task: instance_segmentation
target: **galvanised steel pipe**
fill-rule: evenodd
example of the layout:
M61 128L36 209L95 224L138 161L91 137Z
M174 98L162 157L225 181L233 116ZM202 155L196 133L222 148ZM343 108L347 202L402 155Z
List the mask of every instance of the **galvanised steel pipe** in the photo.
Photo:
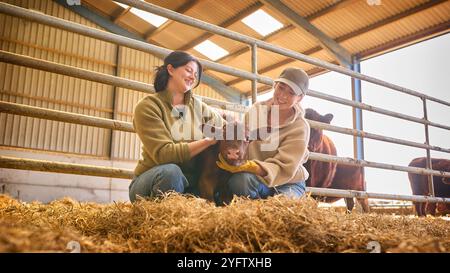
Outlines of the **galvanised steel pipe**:
M25 56L3 51L0 51L0 61L3 61L19 65L30 67L47 71L94 81L134 89L148 93L152 93L154 89L152 85L114 76L92 71L60 64ZM406 141L367 133L353 129L343 128L326 124L319 123L314 121L308 121L316 128L320 128L352 135L359 136L400 144L416 147L440 151L449 152L450 150L434 146ZM221 105L227 109L241 112L245 112L246 107L241 105L240 107L232 103L223 102L203 97L200 98L212 104Z
M344 134L356 136L373 139L402 145L420 148L433 150L443 152L450 153L450 149L416 142L404 140L401 139L374 134L359 130L355 129L346 128L319 122L312 120L307 119L308 123L310 124L312 128L323 129Z
M338 66L294 51L279 47L237 32L231 31L227 29L175 12L144 1L136 0L118 0L118 2L146 11L165 17L169 19L202 29L219 35L251 45L255 45L262 49L268 50L276 53L302 61L333 71L341 73L356 78L392 89L400 92L434 101L450 107L450 102L444 101L440 99L429 96L416 91L393 84L382 80L355 72L350 69Z
M316 97L322 99L332 101L337 103L354 107L373 112L406 120L422 124L426 124L432 126L448 130L450 130L450 126L440 124L428 121L428 120L415 117L377 107L367 104L346 99L309 89L308 92L308 96Z
M432 175L428 175L428 185L429 193L431 196L435 196L435 192L434 188L433 177ZM432 169L432 161L430 151L430 149L426 149L426 157L427 159L426 164L426 168L428 169ZM423 105L424 119L428 121L427 103L426 98L422 99ZM425 131L425 144L429 144L429 129L427 124L424 125Z
M146 45L148 45L147 43ZM429 97L428 99L430 99ZM131 38L131 40L132 40L132 39ZM344 72L344 74L345 74L345 73ZM431 98L431 100L432 100L432 99Z
M56 63L44 60L0 50L0 61L6 62L18 65L25 66L46 71L74 77L98 82L141 91L147 93L153 93L154 91L153 85L111 75L84 69ZM439 124L426 120L413 117L374 107L369 105L348 100L311 90L310 95L345 104L376 112L382 113L386 115L397 117L420 123L429 125L445 129L450 130L450 126ZM246 107L241 105L212 99L194 95L207 102L207 101L214 105L221 105L222 107L231 111L241 112L245 112Z
M306 192L308 192L315 195L336 197L349 198L359 198L364 199L368 198L375 199L401 200L406 201L421 202L446 203L450 202L450 198L434 197L415 195L401 195L391 194L371 193L367 192L350 190L330 189L326 188L306 187Z
M154 89L153 85L115 76L98 72L52 62L44 60L0 50L0 61L50 72L83 79L111 85L139 91L147 93L154 93ZM196 95L193 95L206 103L210 103L214 106L221 106L221 108L232 111L241 112L245 112L245 106L208 98Z
M65 122L69 122L84 125L129 132L134 132L132 124L128 122L107 119L60 111L13 103L0 101L0 112L29 116ZM310 159L352 165L364 167L369 167L386 169L410 172L420 174L430 174L439 176L450 177L450 172L446 172L412 167L406 167L381 163L371 162L349 158L339 157L316 153L310 153Z
M257 48L256 44L252 44L251 47L251 55L252 73L254 73L256 76L257 74ZM252 80L251 84L252 88L252 103L256 103L257 101L257 82L256 80Z
M105 41L117 44L157 55L163 57L169 54L170 50L132 39L93 28L40 13L5 3L0 3L0 12L44 24L80 34ZM450 130L450 127L416 118L360 103L346 100L312 90L309 90L308 94L314 97L323 98L335 102L360 108L366 110L372 111L404 119L445 129ZM259 82L272 86L274 81L268 77L264 77L248 72L231 68L230 67L205 60L201 60L205 67L210 66L210 68L217 71L251 80L256 80Z
M72 174L95 176L116 178L131 179L135 176L133 170L108 167L102 167L89 165L69 163L42 160L28 159L4 156L0 156L0 167L3 168L25 170L39 171ZM330 189L307 187L306 191L316 195L329 196L334 196L346 198L356 197L357 198L363 198L384 199L423 202L450 202L450 198L444 198L438 197L398 195L386 194L370 193L359 191Z
M90 27L62 19L12 5L4 3L0 3L0 13L7 14L53 27L73 32L90 37L109 42L124 46L141 51L153 54L162 58L166 56L173 51L147 43L115 34ZM223 73L251 80L257 80L262 83L272 85L272 79L265 77L256 75L252 73L216 63L205 59L199 59L204 67L210 69Z
M79 114L44 108L9 102L0 101L0 112L52 120L66 122L103 128L130 132L134 132L132 124L127 122ZM340 127L311 120L308 120L312 128L323 129L349 135L358 136L414 147L435 150L437 151L450 153L450 149L409 141L373 134L358 130ZM212 103L217 102L214 100L207 103Z
M132 123L123 121L91 116L75 113L66 112L57 110L43 108L21 104L14 103L8 102L0 101L0 112L31 117L71 123L90 126L121 131L135 133Z
M154 89L152 85L107 74L93 71L71 66L48 61L31 57L0 50L0 61L17 65L24 66L45 71L92 81L140 91L147 93L153 93Z
M132 179L134 175L133 170L122 169L109 167L103 167L90 165L58 162L42 160L28 159L4 156L0 156L0 168L39 171L72 174L95 176L128 179Z
M414 173L424 175L428 175L428 174L437 176L446 177L450 177L450 172L446 172L437 170L432 170L420 168L412 167L406 167L397 165L366 161L367 160L359 160L351 158L345 157L340 157L331 155L316 153L310 153L309 160L315 160L327 162L332 162L341 164L357 166L362 167L368 167L392 170L402 171L410 173Z

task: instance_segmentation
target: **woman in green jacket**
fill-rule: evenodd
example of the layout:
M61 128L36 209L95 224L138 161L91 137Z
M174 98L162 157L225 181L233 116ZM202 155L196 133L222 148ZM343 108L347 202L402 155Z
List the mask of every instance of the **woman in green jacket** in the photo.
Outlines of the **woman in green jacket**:
M142 143L142 157L134 171L135 176L129 187L129 196L131 201L135 201L137 196L146 197L155 197L165 192L172 191L183 193L187 192L197 194L196 183L198 178L193 157L218 141L202 137L201 124L210 122L216 126L222 126L222 118L208 106L192 95L192 89L199 85L202 72L202 66L196 58L184 52L174 51L165 58L162 66L158 67L154 82L155 93L145 97L139 101L134 110L133 125Z

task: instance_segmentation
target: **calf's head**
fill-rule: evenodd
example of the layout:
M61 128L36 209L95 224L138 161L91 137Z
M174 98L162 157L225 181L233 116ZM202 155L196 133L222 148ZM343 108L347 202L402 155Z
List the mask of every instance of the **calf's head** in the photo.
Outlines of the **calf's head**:
M204 124L203 131L204 135L208 137L218 139L219 152L228 164L234 166L239 166L244 163L247 150L249 143L249 134L247 129L242 123L236 122L232 122L225 124L222 128L218 127L209 127Z
M308 145L308 150L313 152L318 150L318 148L322 141L323 134L323 130L314 128L311 127L310 134L310 139ZM322 115L320 114L316 111L310 108L306 108L308 109L305 109L305 118L311 120L329 124L333 118L333 115L329 113L330 114Z

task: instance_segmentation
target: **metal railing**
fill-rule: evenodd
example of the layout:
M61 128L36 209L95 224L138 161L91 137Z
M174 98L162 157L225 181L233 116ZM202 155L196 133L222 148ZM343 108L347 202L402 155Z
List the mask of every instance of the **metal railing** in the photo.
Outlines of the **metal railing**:
M421 98L424 103L424 119L418 118L353 101L344 99L312 90L307 93L311 96L362 109L419 123L425 125L426 142L425 144L372 134L367 132L310 121L311 127L324 129L346 134L379 140L414 147L427 149L428 164L426 169L400 166L321 154L311 153L310 159L337 163L402 171L436 176L450 177L450 173L431 169L430 149L449 153L450 149L429 145L428 136L428 125L449 130L450 126L427 121L426 99L450 106L448 102L368 76L287 49L281 48L245 35L228 30L145 2L120 0L119 2L166 17L170 19L196 27L236 40L249 44L252 49L252 73L206 60L200 60L206 68L252 81L252 100L256 101L257 89L257 82L272 85L274 80L257 74L257 51L258 47L353 77ZM0 13L6 14L80 34L163 57L169 54L170 50L132 39L26 9L0 2ZM119 77L20 55L0 50L0 61L103 83L149 93L154 91L152 85ZM6 102L0 102L0 112L68 122L123 131L134 132L132 125L126 122L52 110ZM105 171L108 167L100 167L75 164L71 168L54 167L64 163L2 157L0 159L0 168L27 169L42 171L51 171L123 178L130 178L130 170L124 170L111 168L111 173ZM363 192L328 189L308 188L313 194L324 195L334 194L341 197L376 198L417 201L442 202L449 202L449 198L419 197L369 193ZM207 103L234 111L245 112L246 106L200 97ZM97 175L96 168L101 169ZM434 192L431 187L430 192Z

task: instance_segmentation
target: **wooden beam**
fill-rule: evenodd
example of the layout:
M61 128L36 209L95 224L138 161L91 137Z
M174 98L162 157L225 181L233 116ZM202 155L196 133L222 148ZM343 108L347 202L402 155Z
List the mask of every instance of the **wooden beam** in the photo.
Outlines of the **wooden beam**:
M261 0L265 5L265 6L274 11L283 14L295 27L301 28L305 30L313 36L323 48L329 51L339 62L343 66L347 67L351 65L352 61L352 56L350 52L349 52L337 42L327 35L322 31L311 23L305 18L301 16L279 0Z
M249 15L259 9L263 5L259 2L256 2L255 4L247 8L240 12L236 15L230 18L224 22L218 25L221 27L226 28L237 22L243 18ZM177 50L185 51L211 37L216 34L207 32L184 45L178 48Z
M326 15L337 10L344 8L359 0L340 0L342 1L337 1L331 5L312 14L306 17L307 20L311 22L316 19ZM279 36L284 35L296 27L290 24L268 35L261 39L261 40L266 42L270 42L278 38ZM228 62L249 51L251 47L245 46L217 60L216 62L224 63Z
M116 24L120 19L122 17L129 12L132 8L130 5L129 7L124 9L123 7L119 6L122 10L121 11L118 15L114 16L111 18L113 22L114 23Z
M152 37L166 29L176 21L170 20L168 20L159 27L151 30L144 34L144 39L147 40L151 39ZM189 0L180 7L174 11L182 14L185 13L191 9L200 2L198 1L200 0Z
M362 28L336 38L337 42L341 43L361 35L367 32L383 27L387 25L398 21L405 18L426 10L440 4L446 2L446 0L432 0L425 3L410 9L387 18L383 20ZM259 70L259 74L263 74L267 72L278 68L290 63L297 61L296 59L287 58L279 62L263 68ZM323 49L318 46L301 53L307 55L311 55ZM234 85L244 80L242 79L236 79L225 83L228 85Z

